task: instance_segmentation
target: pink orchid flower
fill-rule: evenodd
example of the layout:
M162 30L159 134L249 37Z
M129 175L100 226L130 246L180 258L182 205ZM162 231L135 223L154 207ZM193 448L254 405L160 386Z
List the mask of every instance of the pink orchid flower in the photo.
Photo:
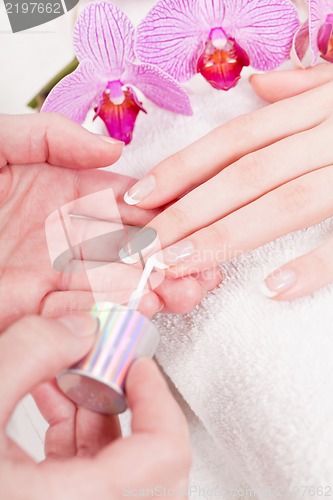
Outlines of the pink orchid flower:
M309 37L310 47L313 54L313 59L312 64L315 64L318 60L319 56L328 61L333 63L333 0L309 0Z
M189 99L186 93L172 77L157 67L146 63L137 63L134 51L134 27L124 13L113 4L106 2L96 2L90 4L83 10L76 23L74 30L74 46L76 55L80 63L77 69L58 83L46 99L42 111L47 112L59 112L79 123L83 122L89 110L95 108L95 117L99 116L104 122L110 135L128 144L131 140L136 119L139 112L145 111L133 87L137 88L149 99L159 106L174 112L188 115L192 113Z
M330 62L333 62L333 0L309 0L308 4L308 20L295 32L291 57L297 66L304 67L302 61L306 53L309 46L310 46L312 57L311 65L315 65L320 57Z
M228 90L237 84L243 67L250 64L255 68L261 70L273 69L289 57L293 36L299 25L296 10L290 0L160 0L150 11L137 30L136 52L142 61L158 65L180 82L188 80L197 73L201 73L214 88Z

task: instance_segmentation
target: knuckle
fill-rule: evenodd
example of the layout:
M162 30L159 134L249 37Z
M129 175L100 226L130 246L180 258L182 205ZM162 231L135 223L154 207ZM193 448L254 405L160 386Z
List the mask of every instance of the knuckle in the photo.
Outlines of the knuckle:
M182 150L180 150L172 155L172 161L174 165L175 168L175 172L182 172L184 168L186 168L187 165L186 164Z
M306 181L302 180L303 181L296 181L292 183L286 185L277 190L278 204L281 209L289 213L296 213L304 210L310 205L313 198L313 190L311 186Z
M316 249L318 250L312 252L307 255L307 263L306 268L310 270L311 270L312 275L313 273L317 278L317 276L322 277L327 277L327 272L329 271L328 266L329 268L328 263L330 261L327 261L324 254L321 250L322 249ZM329 256L330 258L331 260L331 256Z
M33 356L37 356L37 349L34 348L38 345L38 353L43 352L44 348L43 342L38 343L41 335L41 327L40 323L41 319L36 316L31 315L27 315L22 318L8 328L5 333L4 339L10 344L19 346L20 350L28 352L33 353Z
M330 81L322 85L311 90L311 94L316 101L317 106L322 109L326 116L331 115L331 106L327 104L333 104L333 81ZM332 71L331 68L327 68L327 71Z
M189 165L189 161L186 161L185 154L185 150L180 150L170 156L158 164L158 165L154 170L154 174L157 176L166 172L172 172L172 174L175 184L184 180L184 173L188 171L193 165ZM161 175L161 179L163 179L165 175Z
M227 130L230 137L239 142L239 138L243 136L243 134L247 135L251 134L252 128L253 130L255 120L254 113L250 112L236 117L232 119L229 123L229 125Z
M179 229L188 229L190 225L190 223L187 215L183 210L179 208L175 205L173 205L167 209L169 219L171 223L171 227L175 227Z
M71 273L69 273L65 272L65 265L64 268L59 274L58 277L57 286L58 290L67 291L70 289L72 278L73 280Z
M82 177L86 176L82 176L82 171L78 170L73 170L72 172L71 170L72 181L72 185L74 193L73 195L74 201L74 208L76 203L80 204L80 193L81 189L82 181ZM83 180L85 182L85 178Z
M192 450L190 442L190 438L189 429L187 423L184 416L184 430L182 435L187 437L186 438L180 451L180 460L182 465L181 465L184 472L187 473L190 469L192 465L193 461ZM179 444L178 446L178 451L179 449Z
M261 185L265 174L265 167L267 163L264 159L262 154L258 152L254 153L251 153L236 162L233 166L229 167L229 176L238 186L245 187L257 187Z
M186 446L181 450L178 449L178 468L181 476L186 476L189 472L191 468L192 464L192 455L191 451L190 446Z
M55 126L60 126L64 124L69 119L60 113L52 112L43 112L38 115L41 124L46 127L52 124Z
M230 238L229 234L229 230L224 222L221 221L217 224L213 224L207 228L207 241L209 241L209 247L218 250L225 248L228 243ZM217 259L213 259L214 262Z
M31 315L27 315L22 318L15 324L10 328L13 332L12 334L18 334L22 331L28 333L30 332L34 332L38 327L38 322L39 318L36 316Z
M174 442L169 439L164 438L166 439L161 440L159 447L159 459L160 465L162 465L166 467L170 466L170 464L175 464L176 460L178 462L179 456L180 458L180 453L174 443Z
M160 463L166 467L171 467L179 472L179 476L183 476L187 474L192 464L192 455L191 450L189 444L180 445L178 439L172 438L169 436L163 440L160 445L160 451L159 455Z

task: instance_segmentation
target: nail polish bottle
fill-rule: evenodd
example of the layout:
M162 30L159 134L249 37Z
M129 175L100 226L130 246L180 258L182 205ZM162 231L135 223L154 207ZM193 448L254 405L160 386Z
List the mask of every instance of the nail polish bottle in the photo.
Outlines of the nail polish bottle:
M95 343L92 349L82 360L72 367L58 374L57 379L58 386L66 395L78 405L99 413L110 414L118 414L126 410L125 380L131 364L139 357L153 357L160 339L158 330L151 321L138 311L122 305L107 302L96 304L92 312L99 321L99 329Z

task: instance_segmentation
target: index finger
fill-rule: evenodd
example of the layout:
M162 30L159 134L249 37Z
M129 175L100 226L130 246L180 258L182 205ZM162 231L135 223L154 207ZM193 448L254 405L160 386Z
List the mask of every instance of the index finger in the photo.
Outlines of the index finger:
M129 205L138 205L143 208L153 208L164 205L204 182L232 163L249 153L255 151L289 136L316 126L323 122L330 112L331 104L333 100L332 93L333 84L329 83L302 94L270 105L248 114L240 116L233 120L217 128L191 145L163 161L150 171L147 176L142 179L128 190L124 198Z

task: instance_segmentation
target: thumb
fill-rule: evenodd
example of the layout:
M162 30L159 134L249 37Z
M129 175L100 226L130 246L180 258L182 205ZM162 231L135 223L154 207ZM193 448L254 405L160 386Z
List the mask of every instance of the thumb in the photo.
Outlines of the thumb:
M333 80L333 64L324 63L316 66L305 69L299 69L284 71L274 71L263 74L255 74L250 77L250 82L257 95L268 102L274 102L297 95L325 84Z
M133 434L157 434L172 437L178 442L179 446L187 442L188 436L188 429L185 417L176 401L173 397L167 384L154 361L146 358L140 358L131 366L126 382L126 393L129 406L132 413L132 428Z
M61 114L45 113L40 114L22 115L13 116L5 115L0 115L0 168L7 165L19 164L42 163L47 162L52 165L71 168L96 168L108 166L118 160L122 152L123 143L112 138L98 135L90 132Z
M26 316L6 330L0 337L0 370L1 390L0 426L4 426L9 418L17 402L38 384L52 378L60 371L75 363L87 353L93 342L94 335L98 327L98 320L89 314L83 313L64 316L54 320L33 316Z

